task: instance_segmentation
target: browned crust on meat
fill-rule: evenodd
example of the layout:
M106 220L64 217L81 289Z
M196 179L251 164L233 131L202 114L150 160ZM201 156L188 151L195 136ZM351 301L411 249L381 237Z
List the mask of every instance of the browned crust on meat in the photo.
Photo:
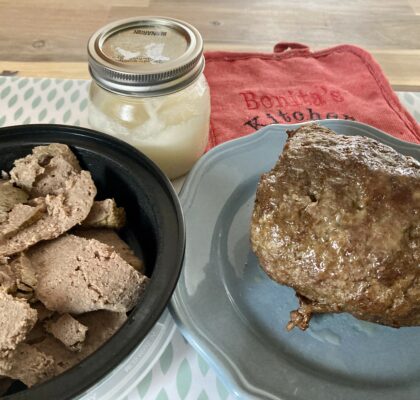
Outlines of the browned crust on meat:
M349 312L358 318L395 327L420 325L420 192L420 164L412 158L400 154L391 148L367 137L337 135L329 129L311 124L290 133L282 155L273 169L262 176L257 191L251 226L251 243L262 267L273 280L291 287L309 302L293 314L291 325L306 327L313 312Z

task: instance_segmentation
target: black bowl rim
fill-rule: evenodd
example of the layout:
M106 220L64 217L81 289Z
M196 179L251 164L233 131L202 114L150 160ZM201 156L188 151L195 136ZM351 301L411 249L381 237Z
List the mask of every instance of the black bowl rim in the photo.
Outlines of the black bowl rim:
M68 399L80 396L87 390L97 383L117 365L123 361L144 338L158 320L168 303L176 286L181 272L185 249L185 224L182 209L175 191L167 176L146 156L140 151L123 141L94 130L78 126L55 124L28 124L4 127L0 128L0 150L5 141L18 144L20 139L30 133L36 134L27 141L33 146L55 142L65 143L72 147L89 148L88 144L100 143L108 145L119 152L121 157L127 157L132 162L144 165L155 178L167 195L169 200L172 204L177 222L178 244L171 268L171 274L166 274L165 279L151 279L155 289L163 293L153 303L153 308L135 310L128 318L126 322L117 333L113 336L99 349L74 367L60 375L46 382L15 394L3 398L12 400L29 399ZM61 137L56 140L44 139L50 135L61 133L68 135L68 139ZM122 341L120 337L121 332L129 336L129 341ZM114 362L109 364L110 353ZM145 300L148 289L143 297Z

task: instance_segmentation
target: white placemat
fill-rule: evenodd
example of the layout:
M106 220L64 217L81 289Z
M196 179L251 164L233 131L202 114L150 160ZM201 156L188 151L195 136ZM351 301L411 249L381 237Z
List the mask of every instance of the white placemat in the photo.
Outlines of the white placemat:
M87 97L89 82L85 80L41 79L32 78L0 77L0 127L13 125L33 123L52 123L76 125L89 127L87 119ZM229 392L214 371L202 357L188 344L177 330L174 336L157 363L153 366L147 375L131 392L125 399L132 400L147 399L152 400L232 400L236 398L233 393ZM406 92L398 93L401 101L419 122L420 120L420 93Z

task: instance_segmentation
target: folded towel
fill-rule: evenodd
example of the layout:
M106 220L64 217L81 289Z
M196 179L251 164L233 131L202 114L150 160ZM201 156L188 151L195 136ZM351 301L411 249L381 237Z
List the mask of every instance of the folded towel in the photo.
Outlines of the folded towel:
M273 54L220 52L207 52L205 74L211 90L211 124L209 148L228 140L247 135L267 125L275 123L290 124L319 119L346 119L364 122L403 140L420 143L420 126L401 104L379 66L367 51L352 45L342 45L320 51L313 52L305 45L294 43L280 43L275 46Z

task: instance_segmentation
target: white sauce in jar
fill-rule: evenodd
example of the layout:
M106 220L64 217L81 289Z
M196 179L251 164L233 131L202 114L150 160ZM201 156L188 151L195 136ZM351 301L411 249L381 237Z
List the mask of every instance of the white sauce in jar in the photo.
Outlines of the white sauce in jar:
M204 66L201 38L196 30L189 25L179 21L168 19L171 23L178 24L173 28L167 25L159 25L159 20L130 20L126 23L113 23L111 28L105 29L94 35L90 41L90 67L93 79L90 89L89 122L93 128L126 141L147 155L172 179L187 173L205 150L208 139L210 112L210 96L208 84L202 72ZM98 44L102 43L103 52L99 54L101 58L96 55ZM103 69L104 59L111 64L108 71ZM186 39L186 32L180 33L180 25L192 36ZM98 43L96 36L106 35ZM117 26L122 26L120 35ZM115 65L119 66L119 70L115 72ZM96 45L91 45L96 39Z

